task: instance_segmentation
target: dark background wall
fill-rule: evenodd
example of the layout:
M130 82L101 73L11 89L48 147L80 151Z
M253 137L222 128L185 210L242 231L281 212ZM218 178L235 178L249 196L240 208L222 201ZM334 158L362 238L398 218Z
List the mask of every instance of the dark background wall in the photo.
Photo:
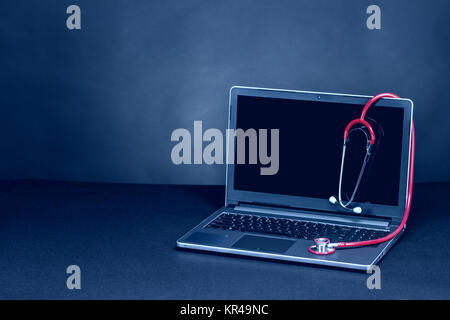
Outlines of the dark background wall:
M174 144L170 140L171 131L182 126L192 130L193 120L203 120L204 128L226 128L228 88L233 85L241 85L363 94L372 94L389 91L414 100L417 141L416 177L420 181L450 181L450 125L449 54L450 44L450 1L312 0L269 1L263 0L218 0L118 1L5 0L0 3L0 179L23 178L150 183L223 184L225 172L224 166L174 166L169 157ZM66 7L71 4L80 5L82 13L82 30L70 32L66 27ZM380 5L382 13L382 30L371 31L366 28L366 8L372 4Z

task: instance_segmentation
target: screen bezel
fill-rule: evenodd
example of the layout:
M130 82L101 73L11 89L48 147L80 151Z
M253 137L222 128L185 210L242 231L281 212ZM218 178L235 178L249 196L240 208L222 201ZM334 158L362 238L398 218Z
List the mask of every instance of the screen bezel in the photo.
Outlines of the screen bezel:
M397 206L361 203L355 202L353 206L362 206L364 215L386 218L394 218L401 219L405 209L408 181L410 140L412 115L413 111L413 102L409 99L395 99L385 98L376 102L373 108L377 106L401 108L404 110L400 175L400 182ZM226 164L226 205L230 204L245 203L254 203L274 206L327 211L341 214L344 213L349 213L338 206L332 204L326 199L268 193L257 192L238 190L234 188L234 164ZM240 95L246 96L289 99L308 101L322 101L340 103L355 104L363 106L372 96L368 96L315 92L274 89L234 86L230 89L229 104L229 110L228 129L236 129L237 115L237 97Z

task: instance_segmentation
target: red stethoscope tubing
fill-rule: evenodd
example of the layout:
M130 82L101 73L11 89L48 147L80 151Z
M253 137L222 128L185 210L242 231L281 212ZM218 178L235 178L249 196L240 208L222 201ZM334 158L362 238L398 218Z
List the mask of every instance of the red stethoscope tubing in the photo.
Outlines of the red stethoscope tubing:
M393 232L386 236L381 238L371 240L354 242L343 242L337 243L337 248L354 247L372 245L384 242L390 240L396 236L405 228L408 217L410 212L412 195L413 185L414 162L415 146L415 136L414 123L412 120L411 125L410 152L410 160L409 175L407 196L405 210L401 224ZM387 93L383 93L373 97L365 106L362 112L359 120L364 121L365 116L368 110L373 103L380 99L385 97L394 98L400 98L393 94ZM346 130L347 134L344 134L344 138L347 139L348 131Z

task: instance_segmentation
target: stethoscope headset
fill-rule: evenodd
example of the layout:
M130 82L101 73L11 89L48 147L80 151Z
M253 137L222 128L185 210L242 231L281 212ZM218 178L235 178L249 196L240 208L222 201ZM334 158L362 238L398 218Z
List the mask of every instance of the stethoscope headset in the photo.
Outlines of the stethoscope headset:
M382 93L371 98L365 105L361 113L360 117L349 122L345 129L339 179L338 198L332 196L328 199L332 204L336 204L345 210L360 214L362 213L362 207L351 207L359 188L368 164L372 156L376 139L375 131L372 126L365 118L370 107L378 100L384 98L389 98L400 99L397 95L389 93ZM415 143L414 123L412 121L411 126L410 149L410 161L408 187L405 210L401 224L393 232L388 235L378 239L354 242L348 242L330 243L329 238L320 238L314 239L315 245L309 246L309 252L318 255L326 255L334 253L337 248L357 247L378 244L390 240L400 233L405 227L410 212L413 182L414 155ZM345 157L350 135L357 131L361 131L365 134L367 142L366 147L366 152L355 186L351 195L347 201L343 200L342 195L342 185Z
M340 172L339 178L338 197L332 196L328 200L333 204L338 204L344 210L359 214L363 213L361 207L356 207L352 208L350 207L362 185L363 180L365 177L365 173L372 162L373 164L373 159L376 154L376 150L384 133L383 129L372 119L368 119L367 121L375 133L377 138L373 144L371 144L372 135L367 127L359 124L357 124L350 128L348 132L348 138L344 141L342 153ZM352 192L348 200L343 201L342 190L345 161L347 149L349 145L349 137L353 135L351 134L353 133L361 132L365 138L366 144L366 151L358 176Z

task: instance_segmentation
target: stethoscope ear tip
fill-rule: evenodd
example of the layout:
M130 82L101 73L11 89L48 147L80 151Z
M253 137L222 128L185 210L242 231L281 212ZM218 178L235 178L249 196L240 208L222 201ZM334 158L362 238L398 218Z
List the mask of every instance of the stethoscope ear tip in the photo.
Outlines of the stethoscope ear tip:
M353 213L360 214L362 213L362 208L360 207L356 207L352 209L353 208L348 208L341 205L344 209L351 211L353 211ZM338 201L335 196L331 196L329 199L329 202L333 204L336 204Z
M329 202L333 204L336 204L337 202L337 200L335 196L332 196L329 198Z
M362 208L360 207L355 207L354 209L353 207L353 212L357 214L361 214L362 212Z

